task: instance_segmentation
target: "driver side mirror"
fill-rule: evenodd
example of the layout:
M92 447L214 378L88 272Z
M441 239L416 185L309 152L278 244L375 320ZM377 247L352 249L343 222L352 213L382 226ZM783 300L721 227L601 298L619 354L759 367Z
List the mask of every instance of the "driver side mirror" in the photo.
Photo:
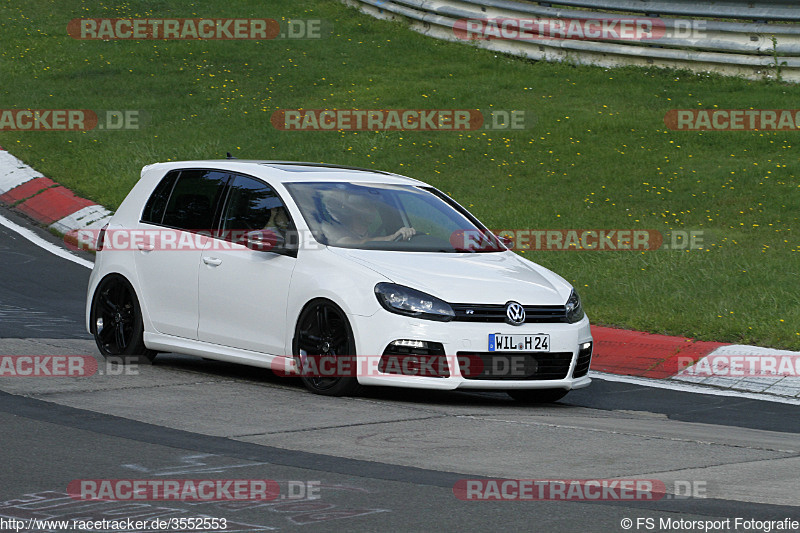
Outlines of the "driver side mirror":
M296 246L292 246L281 232L268 228L264 229L251 231L246 234L244 245L251 250L258 251L269 252L284 255L296 256Z

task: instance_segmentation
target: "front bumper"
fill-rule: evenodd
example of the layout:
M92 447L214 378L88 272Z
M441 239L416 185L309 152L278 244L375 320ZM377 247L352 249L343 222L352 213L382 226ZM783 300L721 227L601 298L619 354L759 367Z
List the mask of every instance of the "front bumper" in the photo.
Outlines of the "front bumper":
M444 390L464 389L481 390L544 389L575 389L588 386L592 381L586 374L588 367L585 350L578 377L574 377L581 345L592 342L588 317L574 324L560 323L527 323L520 326L512 326L504 323L440 322L400 316L381 309L372 316L350 316L360 359L368 359L369 363L359 367L367 370L357 373L360 384ZM464 361L489 361L496 355L488 352L489 335L497 333L523 335L550 334L550 353L516 352L509 355L530 360L557 361L558 370L544 377L537 375L537 371L523 378L517 379L512 376L493 379L470 372ZM380 360L391 343L398 340L437 343L442 346L447 370L442 377L381 372L374 362Z

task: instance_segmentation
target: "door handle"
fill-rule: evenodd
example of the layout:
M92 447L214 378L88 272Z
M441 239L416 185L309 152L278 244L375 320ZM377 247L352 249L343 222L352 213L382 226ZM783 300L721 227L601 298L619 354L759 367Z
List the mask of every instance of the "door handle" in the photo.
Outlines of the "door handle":
M220 265L222 262L222 260L218 258L212 257L202 257L203 261L206 265L213 266L215 267Z
M150 252L154 250L154 246L153 245L143 244L138 244L137 246L140 251L145 252Z

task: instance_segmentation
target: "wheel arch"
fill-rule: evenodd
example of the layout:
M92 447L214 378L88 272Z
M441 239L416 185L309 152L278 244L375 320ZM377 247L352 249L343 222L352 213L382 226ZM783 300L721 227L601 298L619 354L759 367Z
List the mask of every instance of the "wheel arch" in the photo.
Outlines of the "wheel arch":
M289 348L291 353L290 355L295 355L295 346L301 317L308 308L317 303L327 302L334 305L341 311L345 318L352 337L356 355L359 351L359 344L357 332L353 328L353 321L351 318L352 314L348 312L347 308L328 295L323 296L316 296L306 301L294 315L289 324L291 324L291 336Z
M142 303L134 285L129 278L118 272L110 272L98 278L91 293L88 306L88 330L94 337L101 354L106 357L112 356L117 357L141 356L151 362L157 353L148 349L143 340L145 328ZM101 337L104 333L98 334L97 324L100 319L98 315L102 317L105 327L113 327L118 331L117 346L123 347L117 352L107 349L113 341L101 341ZM97 306L100 298L108 298L111 309L99 310ZM113 326L105 323L110 314L114 315ZM120 293L114 292L121 286ZM130 330L126 328L125 323L129 324ZM103 296L105 290L108 294Z
M110 265L96 261L87 289L86 322L86 328L89 333L93 334L91 319L93 308L94 297L97 290L101 283L110 276L119 276L126 280L131 286L137 299L144 324L146 333L155 331L150 318L148 307L141 297L142 293L140 289L138 275L134 268L130 268L121 261L115 261ZM101 255L108 252L100 252Z

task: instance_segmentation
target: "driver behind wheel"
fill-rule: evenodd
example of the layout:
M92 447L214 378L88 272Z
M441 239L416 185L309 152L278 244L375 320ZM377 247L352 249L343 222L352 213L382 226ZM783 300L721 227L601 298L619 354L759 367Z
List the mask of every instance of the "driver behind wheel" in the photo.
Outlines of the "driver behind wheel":
M325 233L335 244L357 245L372 241L409 240L417 233L413 227L403 226L390 235L376 235L377 228L381 228L381 221L379 213L375 205L362 195L348 193L341 191L330 191L325 200L325 205L333 223L326 224Z

